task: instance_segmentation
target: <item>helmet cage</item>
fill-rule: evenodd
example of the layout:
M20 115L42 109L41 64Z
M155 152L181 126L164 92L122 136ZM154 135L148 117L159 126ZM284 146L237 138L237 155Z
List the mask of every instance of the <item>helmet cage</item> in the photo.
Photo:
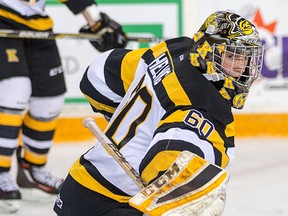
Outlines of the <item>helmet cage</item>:
M261 72L263 57L263 46L249 46L225 45L221 44L221 51L219 51L219 47L217 44L213 44L212 62L216 63L215 64L215 70L217 73L221 73L226 77L232 80L234 84L248 91L253 82L257 79Z

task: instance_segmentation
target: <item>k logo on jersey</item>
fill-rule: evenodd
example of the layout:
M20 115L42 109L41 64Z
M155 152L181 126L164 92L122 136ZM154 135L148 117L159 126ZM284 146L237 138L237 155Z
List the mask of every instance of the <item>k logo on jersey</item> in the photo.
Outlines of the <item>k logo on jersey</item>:
M17 50L15 49L6 49L7 59L8 62L19 62L19 59L17 55Z

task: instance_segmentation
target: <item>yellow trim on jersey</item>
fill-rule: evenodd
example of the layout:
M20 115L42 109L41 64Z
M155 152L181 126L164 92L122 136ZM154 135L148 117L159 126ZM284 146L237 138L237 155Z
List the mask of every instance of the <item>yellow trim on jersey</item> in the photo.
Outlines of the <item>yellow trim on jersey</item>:
M11 126L20 127L22 124L22 117L21 115L17 115L4 113L0 113L0 125L4 125Z
M166 171L176 159L179 155L182 152L173 150L171 150L167 150L165 151L159 152L145 168L142 173L141 175L143 178L145 182L149 182L153 179L162 171Z
M216 130L213 130L209 137L206 139L212 143L213 147L220 151L222 156L221 167L225 167L227 166L229 162L229 158L226 153L226 149L224 145L224 141Z
M6 156L0 155L0 167L6 168L10 168L11 166L12 156Z
M40 165L45 164L47 161L47 156L48 158L47 154L40 154L33 152L29 151L31 150L25 149L24 154L24 159L32 163Z
M175 106L182 105L190 105L192 104L186 93L179 82L177 77L174 71L173 72L166 76L162 81L162 83L170 99L174 102Z
M30 19L28 20L24 19L21 17L9 12L2 9L0 9L0 16L7 18L5 19L10 19L18 23L23 24L33 29L42 31L51 29L53 26L53 21L48 17L44 18Z
M95 100L87 95L83 93L83 94L92 106L98 110L103 110L112 114L113 114L116 108L115 108L111 106L106 105Z
M123 82L125 92L127 92L128 89L134 79L137 67L142 56L148 49L149 48L143 48L141 49L135 50L127 53L123 59L121 65L121 78Z
M232 123L228 124L225 129L225 134L227 137L231 137L235 136L235 125L233 121Z
M190 110L177 110L171 114L166 118L160 121L157 127L159 127L164 124L167 123L183 122L188 112L189 114Z
M57 119L55 119L51 121L43 122L45 121L39 121L30 117L27 113L24 117L24 124L28 127L34 130L41 131L43 132L55 130L57 125Z
M153 51L153 54L154 58L158 58L159 56L165 52L169 51L168 50L165 42L162 42L157 45L154 46L149 49Z
M73 178L75 180L80 184L85 187L91 190L122 203L127 203L131 197L129 196L125 196L117 195L113 193L103 186L95 179L89 174L85 168L85 167L80 164L80 159L78 159L72 166L69 171L69 173Z

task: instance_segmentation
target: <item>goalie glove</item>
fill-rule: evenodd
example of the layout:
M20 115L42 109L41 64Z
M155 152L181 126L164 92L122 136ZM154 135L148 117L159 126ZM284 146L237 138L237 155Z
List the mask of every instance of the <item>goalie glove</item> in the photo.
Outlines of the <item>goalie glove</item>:
M129 204L135 208L151 216L218 216L222 214L225 204L225 188L228 181L228 173L222 168L208 162L204 159L188 151L183 151L177 158L170 168L159 178L150 184L129 200Z
M86 33L94 33L101 37L102 40L96 41L90 41L90 42L98 51L102 52L115 48L125 48L128 42L128 39L126 35L122 30L122 28L120 24L113 20L107 15L106 14L101 12L100 14L101 18L93 27L89 27L89 25L88 24L82 27L79 31L79 32Z

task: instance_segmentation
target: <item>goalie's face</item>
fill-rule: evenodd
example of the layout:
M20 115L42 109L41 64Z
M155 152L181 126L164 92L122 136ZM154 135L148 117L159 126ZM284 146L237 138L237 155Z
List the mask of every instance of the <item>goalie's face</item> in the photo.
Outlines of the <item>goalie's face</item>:
M236 83L241 86L249 88L253 82L257 79L261 71L262 66L263 52L263 46L239 46L227 45L223 52L221 54L218 52L214 52L214 59L218 59L216 63L216 71L222 73L224 76L232 79L234 83Z
M226 74L237 79L238 78L244 74L245 70L246 67L248 63L248 59L245 55L241 54L239 54L227 51L228 52L223 53L222 56L222 64L221 62L222 69L224 72Z
M226 45L221 51L214 49L214 56L215 64L215 69L218 73L222 73L224 75L225 79L221 93L228 100L230 105L235 108L240 109L242 108L247 97L250 88L252 84L258 77L261 71L263 55L263 46L246 46Z

